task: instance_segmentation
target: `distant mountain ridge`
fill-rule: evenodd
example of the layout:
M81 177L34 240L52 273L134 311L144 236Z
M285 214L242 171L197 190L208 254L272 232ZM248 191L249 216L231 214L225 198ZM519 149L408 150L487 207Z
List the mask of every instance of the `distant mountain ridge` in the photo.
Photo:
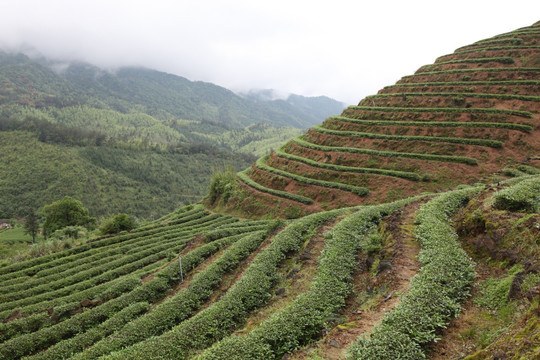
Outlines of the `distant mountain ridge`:
M15 102L22 105L52 106L89 105L109 108L124 113L136 110L163 120L174 118L219 122L234 128L244 127L254 123L263 123L275 126L288 126L304 129L319 123L327 117L345 108L344 103L325 97L308 98L293 94L294 101L255 101L249 97L242 97L227 89L211 83L199 81L191 81L183 77L145 68L123 67L112 73L87 63L77 62L65 64L45 59L32 59L22 54L9 54L0 50L0 83L5 90L17 86L15 93L0 91L0 104ZM28 103L28 96L37 103Z
M262 103L267 103L278 108L280 108L284 111L291 111L298 116L305 114L311 122L315 125L320 123L319 119L325 119L333 114L340 113L346 107L345 103L339 102L326 96L307 97L295 94L288 94L284 96L272 89L265 89L263 90L251 90L247 93L240 95L246 98Z

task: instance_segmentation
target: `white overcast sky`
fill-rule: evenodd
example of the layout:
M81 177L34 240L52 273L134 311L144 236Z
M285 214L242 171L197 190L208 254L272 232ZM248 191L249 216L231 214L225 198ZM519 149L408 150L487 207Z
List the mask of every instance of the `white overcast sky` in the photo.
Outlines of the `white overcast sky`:
M411 74L421 66L433 62L436 57L452 52L457 48L488 37L532 24L540 19L540 1L516 0L385 1L301 0L149 0L0 0L0 48L7 50L34 49L48 57L69 60L83 60L102 67L113 68L125 65L143 66L183 76L191 80L209 81L236 91L272 88L284 93L295 93L310 96L326 95L351 104L387 85L393 84L403 75Z

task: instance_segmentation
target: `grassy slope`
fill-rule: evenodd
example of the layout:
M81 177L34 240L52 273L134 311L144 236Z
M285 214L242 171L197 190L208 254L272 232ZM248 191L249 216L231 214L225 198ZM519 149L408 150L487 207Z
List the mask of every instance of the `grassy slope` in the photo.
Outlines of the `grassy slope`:
M12 229L4 229L0 230L0 259L12 257L21 251L24 251L32 241L32 236L24 234L24 230L20 225Z

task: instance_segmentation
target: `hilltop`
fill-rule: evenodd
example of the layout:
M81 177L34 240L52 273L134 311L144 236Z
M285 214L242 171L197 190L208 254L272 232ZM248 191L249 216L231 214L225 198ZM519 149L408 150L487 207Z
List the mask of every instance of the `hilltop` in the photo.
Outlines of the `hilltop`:
M205 203L191 204L131 231L94 239L67 249L29 260L0 264L0 359L219 359L228 360L263 359L313 360L448 359L540 359L540 166L538 142L538 100L530 86L536 86L538 50L540 23L478 42L451 55L460 57L421 68L407 91L392 92L401 82L325 121L254 164L253 168L235 175L232 170L215 174ZM485 74L510 73L517 79L479 80ZM435 81L458 73L476 80ZM521 54L500 61L490 51ZM453 82L465 82L477 90L469 93Z

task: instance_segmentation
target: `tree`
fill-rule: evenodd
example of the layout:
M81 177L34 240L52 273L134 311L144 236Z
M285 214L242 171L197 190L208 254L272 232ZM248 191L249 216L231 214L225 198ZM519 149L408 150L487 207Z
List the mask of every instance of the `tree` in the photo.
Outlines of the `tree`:
M83 226L89 229L93 229L97 220L89 215L88 209L83 206L82 202L74 199L66 195L62 200L57 201L43 207L43 213L45 216L45 222L43 225L44 230L47 234L51 234L58 230L68 226Z
M24 234L31 235L33 240L33 242L35 242L37 234L39 233L39 222L38 217L35 212L34 210L30 210L27 216L26 217L26 222L24 225Z
M236 188L237 181L234 169L231 165L224 171L218 171L213 173L210 183L207 197L212 205L221 195L221 199L225 204L233 194Z
M120 213L115 216L105 221L100 227L100 231L103 235L110 234L118 233L125 230L128 231L135 227L135 223L133 219L125 213Z

